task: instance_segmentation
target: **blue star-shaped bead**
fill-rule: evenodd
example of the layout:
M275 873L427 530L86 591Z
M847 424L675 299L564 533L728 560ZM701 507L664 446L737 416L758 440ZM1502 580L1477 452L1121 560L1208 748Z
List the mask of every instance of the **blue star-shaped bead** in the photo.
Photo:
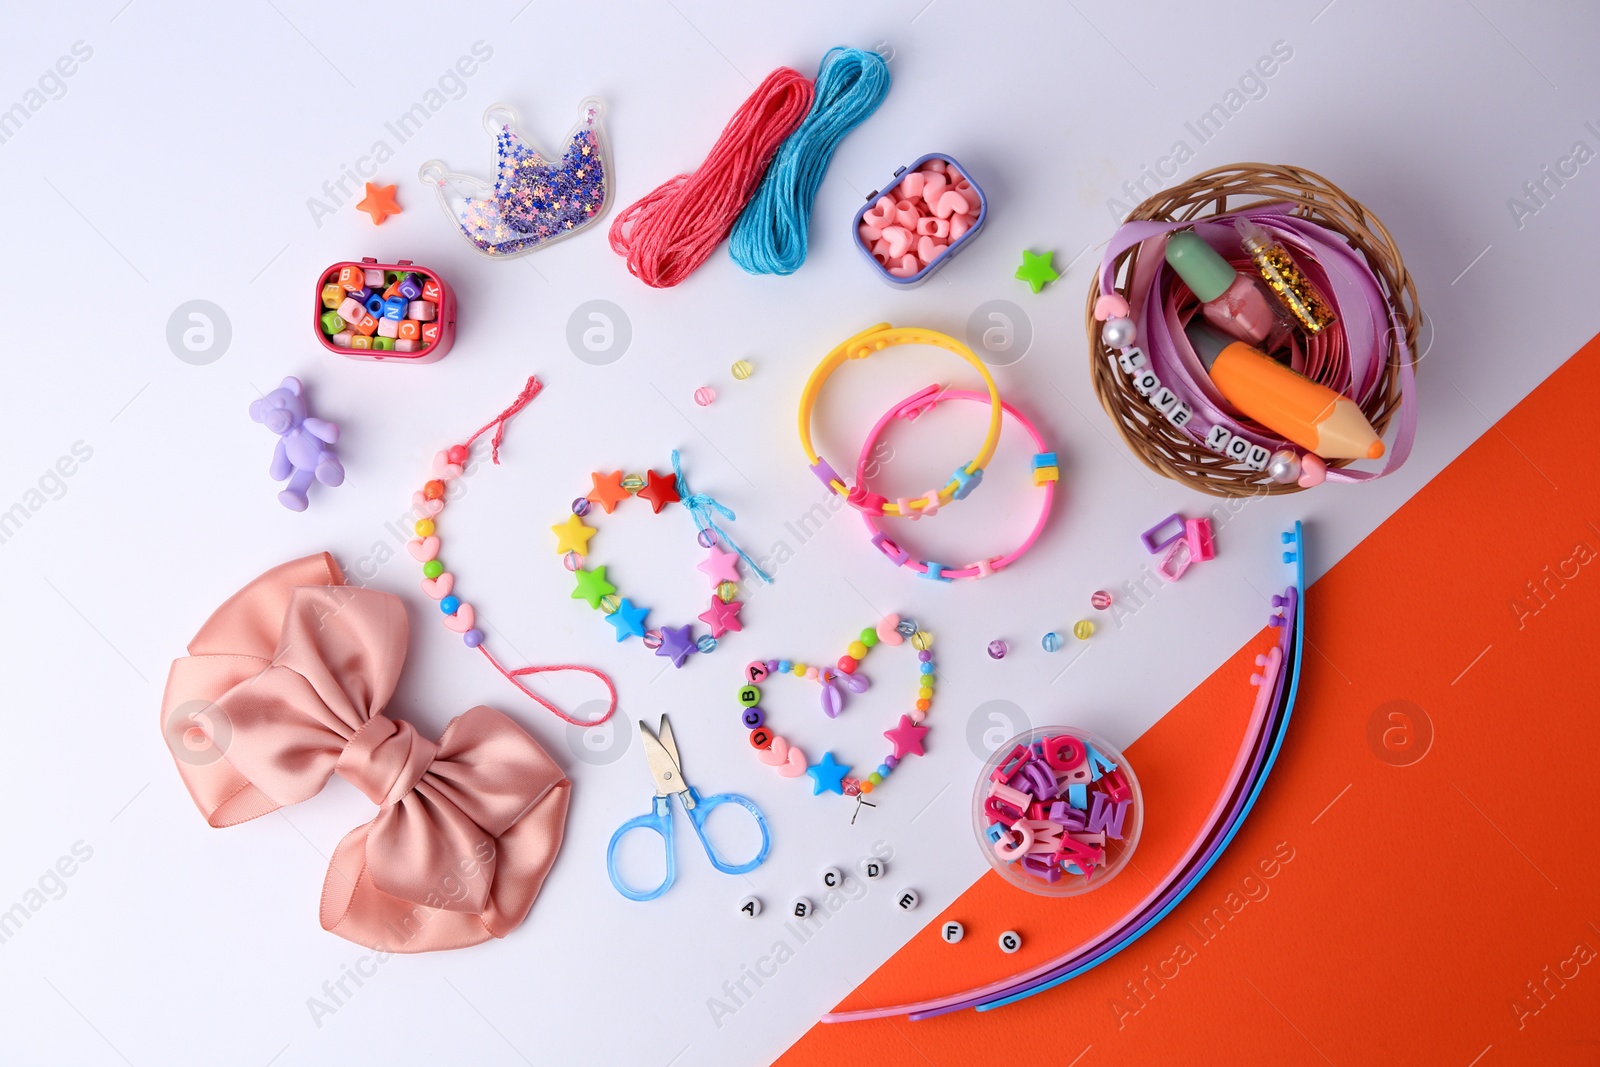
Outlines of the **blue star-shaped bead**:
M850 770L850 766L837 763L830 752L825 752L821 761L807 768L807 773L813 780L813 795L819 795L827 790L843 796L843 780Z
M656 655L670 658L674 667L681 668L688 656L698 650L689 625L676 628L668 626L661 627L662 643L655 651Z
M645 632L644 621L649 612L648 608L635 607L628 598L622 598L617 611L605 617L616 629L616 641L621 642L632 636L643 637Z

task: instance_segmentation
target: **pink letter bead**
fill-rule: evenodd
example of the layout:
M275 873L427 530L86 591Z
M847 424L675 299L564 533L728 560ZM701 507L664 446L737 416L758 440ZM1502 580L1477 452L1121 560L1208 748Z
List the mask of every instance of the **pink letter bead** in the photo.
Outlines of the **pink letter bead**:
M409 303L407 314L408 318L419 321L434 321L437 316L437 309L434 303L424 300L416 300Z

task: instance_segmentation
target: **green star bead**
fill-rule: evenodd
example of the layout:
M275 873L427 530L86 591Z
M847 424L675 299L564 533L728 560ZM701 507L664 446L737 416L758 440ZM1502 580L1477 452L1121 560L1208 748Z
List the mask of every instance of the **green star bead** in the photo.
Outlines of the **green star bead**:
M591 608L599 609L602 598L617 591L616 587L607 581L605 577L606 566L600 566L590 570L579 569L575 574L577 585L570 597L587 601Z
M1035 294L1039 293L1045 285L1058 279L1060 275L1052 266L1053 253L1047 252L1042 255L1038 255L1028 250L1023 250L1023 263L1014 274L1015 278L1027 282Z

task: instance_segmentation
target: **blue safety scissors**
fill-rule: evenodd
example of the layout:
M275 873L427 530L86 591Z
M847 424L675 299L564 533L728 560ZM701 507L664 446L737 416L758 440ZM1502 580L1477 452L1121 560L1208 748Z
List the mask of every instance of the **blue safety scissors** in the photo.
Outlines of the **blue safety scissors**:
M689 818L712 865L725 874L745 874L757 868L767 857L770 845L770 834L763 813L752 801L741 795L724 793L703 797L684 779L670 723L666 715L661 716L659 734L652 733L642 720L639 725L648 766L656 787L652 811L624 822L611 837L607 852L607 866L610 880L619 893L631 900L644 901L655 899L667 891L675 880L674 837L670 799L675 793ZM703 827L710 812L724 803L734 803L748 810L755 819L761 835L761 847L755 858L741 865L730 864L720 856L705 835ZM665 877L659 885L647 890L634 889L623 882L616 869L615 858L619 843L627 832L646 828L660 835L665 847Z

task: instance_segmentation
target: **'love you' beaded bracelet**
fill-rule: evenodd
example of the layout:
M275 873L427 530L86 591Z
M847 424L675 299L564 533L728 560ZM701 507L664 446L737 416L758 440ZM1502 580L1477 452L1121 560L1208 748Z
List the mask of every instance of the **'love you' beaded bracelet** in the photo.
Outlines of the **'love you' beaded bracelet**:
M932 635L917 628L916 624L891 613L874 626L865 627L832 668L809 666L795 660L754 660L745 667L744 683L737 692L741 722L749 731L749 741L760 761L775 768L780 776L790 778L810 776L813 796L828 792L851 797L872 793L907 756L924 754L923 739L930 728L923 724L932 705L934 669L931 651ZM761 706L761 684L776 676L788 674L817 681L822 687L822 709L829 719L838 716L843 706L843 690L859 693L868 689L868 678L857 669L872 648L880 644L897 646L909 639L919 658L918 691L911 710L900 715L898 723L883 734L891 742L891 752L866 776L851 776L852 765L838 763L830 749L817 763L810 763L802 750L772 729Z
M944 504L965 498L981 482L983 470L994 454L1000 436L1002 403L997 386L985 364L963 343L940 332L919 328L897 328L882 322L846 340L830 352L810 375L802 394L798 418L801 443L812 471L834 494L845 496L852 505L867 513L915 517L920 514L933 514ZM991 409L986 437L975 459L955 469L948 484L917 498L905 498L892 502L868 491L860 483L849 486L815 450L811 434L811 416L824 382L848 359L863 359L890 346L920 344L942 348L962 358L980 374L987 388Z
M930 580L948 582L954 579L974 579L986 577L1015 562L1037 541L1050 517L1059 473L1056 453L1048 450L1044 439L1032 422L1008 402L1002 402L1002 409L1019 423L1032 440L1037 451L1032 458L1033 484L1042 489L1042 503L1037 521L1026 539L1011 552L978 560L964 566L954 567L931 560L916 560L895 540L891 540L884 531L880 516L865 508L861 512L875 548L896 565L905 567ZM872 429L864 443L856 469L856 485L865 488L868 468L878 441L892 420L899 418L914 420L944 400L984 401L985 395L974 391L946 390L931 384L888 410ZM933 508L909 515L910 521L933 513Z
M616 690L608 675L592 667L568 664L523 667L507 671L487 649L485 633L477 626L476 610L455 591L455 576L445 568L439 557L442 546L435 521L445 506L449 486L463 475L473 442L490 429L495 430L491 441L492 462L497 465L506 422L530 403L542 391L542 383L531 375L516 401L463 442L438 452L433 459L431 478L412 496L415 538L407 543L408 552L423 566L422 591L439 605L445 628L462 635L465 646L477 649L495 669L535 702L568 723L582 727L598 726L608 720L616 709ZM592 720L578 720L527 688L520 678L530 675L570 671L585 673L601 679L608 692L608 706L604 715Z
M649 470L646 476L618 472L591 474L592 490L573 501L568 519L551 527L557 538L556 550L578 583L571 596L602 612L619 643L638 636L655 655L667 658L680 669L692 654L714 652L725 633L741 631L738 564L742 560L764 583L772 580L731 538L715 519L734 520L734 513L707 494L692 493L681 468L679 453L673 450L671 476ZM696 637L691 625L646 628L650 608L635 605L629 597L617 597L618 588L608 580L606 565L583 567L590 552L589 542L597 531L582 520L598 507L608 515L632 496L647 502L656 516L675 503L688 511L696 524L698 544L708 550L708 558L698 565L713 589L709 608L697 616L710 631Z

